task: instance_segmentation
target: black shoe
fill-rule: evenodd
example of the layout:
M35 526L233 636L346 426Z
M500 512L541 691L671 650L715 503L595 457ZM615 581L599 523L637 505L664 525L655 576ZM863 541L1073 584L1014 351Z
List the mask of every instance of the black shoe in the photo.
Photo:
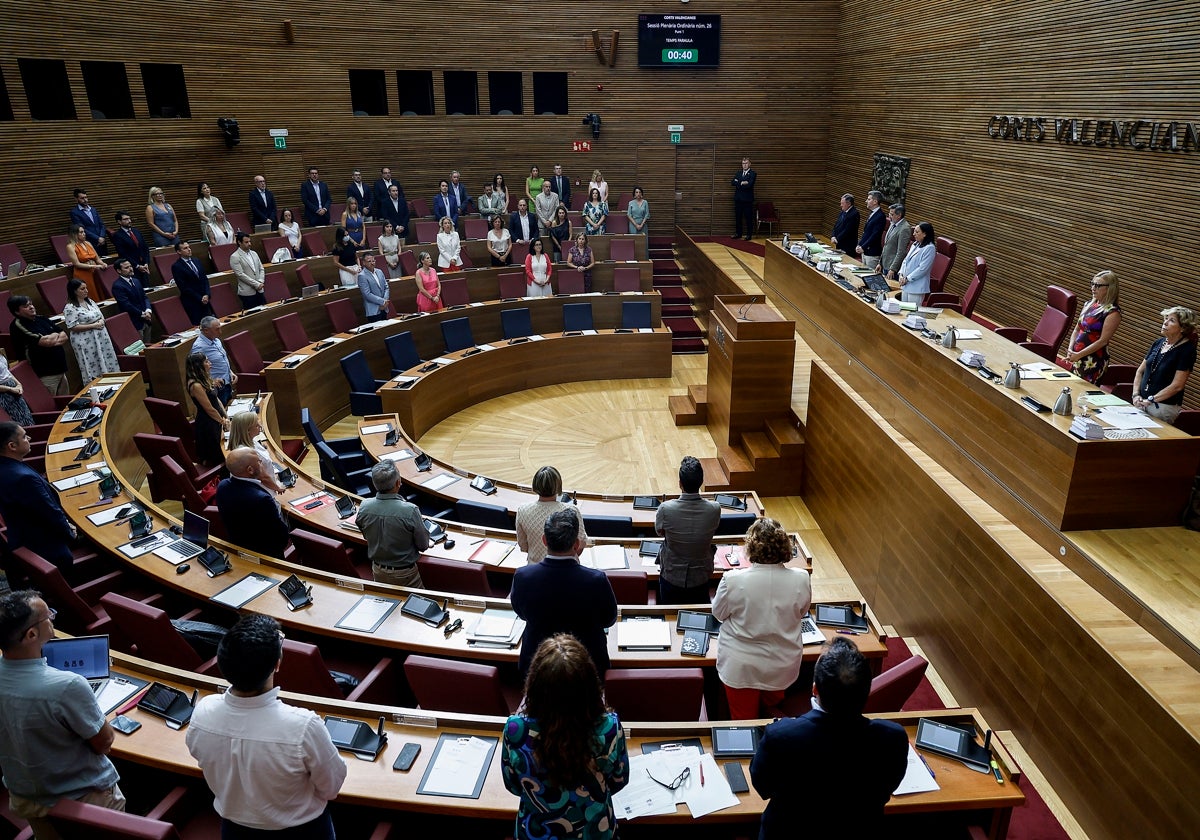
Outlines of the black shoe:
M750 236L746 236L745 238L744 236L745 241L752 241L752 237Z

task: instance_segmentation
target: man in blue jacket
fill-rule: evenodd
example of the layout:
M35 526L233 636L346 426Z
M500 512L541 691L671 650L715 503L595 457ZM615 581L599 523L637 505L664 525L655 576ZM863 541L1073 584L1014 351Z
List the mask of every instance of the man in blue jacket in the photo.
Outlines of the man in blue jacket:
M0 422L0 515L7 526L7 539L10 549L26 547L66 573L74 563L70 544L76 537L76 530L63 512L56 493L46 479L23 462L31 447L30 439L24 428L13 421Z
M231 542L236 545L266 556L283 559L289 540L288 529L274 495L261 481L263 465L257 451L248 447L238 447L228 454L225 464L230 476L219 483L215 498L217 507Z

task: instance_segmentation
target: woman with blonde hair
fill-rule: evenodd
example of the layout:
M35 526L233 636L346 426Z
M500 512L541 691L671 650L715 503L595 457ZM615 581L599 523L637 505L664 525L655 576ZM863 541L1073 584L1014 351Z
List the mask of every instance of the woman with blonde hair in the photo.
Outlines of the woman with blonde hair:
M1092 298L1082 311L1075 333L1065 358L1071 363L1073 372L1088 382L1096 383L1107 369L1109 362L1108 345L1122 318L1119 306L1119 286L1116 274L1109 270L1098 272L1091 280Z
M145 212L146 221L152 231L152 236L157 247L172 246L180 241L178 234L178 221L173 207L166 201L164 191L157 187L150 187L148 191L148 202Z
M555 512L566 509L569 505L559 500L562 490L562 477L554 466L543 466L536 471L532 483L532 489L538 496L537 500L519 507L516 514L515 526L518 548L527 553L527 562L531 564L539 562L547 555L547 548L543 540L546 520ZM580 516L578 537L587 541L587 534Z
M606 202L609 194L609 186L599 170L595 169L592 174L589 184L589 195L591 190L596 188L600 193L600 198L601 202Z
M275 466L269 452L257 438L262 432L262 424L256 411L245 411L233 416L229 422L229 437L226 448L231 451L242 446L253 449L258 453L263 468L260 474L260 482L269 489L281 494L286 489L277 480Z

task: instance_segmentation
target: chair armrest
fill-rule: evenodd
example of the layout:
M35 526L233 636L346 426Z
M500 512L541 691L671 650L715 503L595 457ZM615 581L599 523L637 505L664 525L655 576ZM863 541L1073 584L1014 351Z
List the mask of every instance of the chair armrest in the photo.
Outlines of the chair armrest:
M960 296L951 293L943 292L933 292L926 296L926 305L932 307L952 308L961 312L962 300Z
M122 571L114 571L74 588L75 591L88 605L95 606L103 595L111 591L119 591L125 575Z
M334 439L326 438L325 443L336 453L340 455L346 455L348 454L359 455L363 454L362 445L358 437L352 438L340 438Z
M394 666L394 661L389 657L383 657L367 675L360 680L359 684L347 697L347 701L391 705L396 698L396 676L398 672Z
M162 800L144 815L148 818L176 824L182 824L191 816L195 809L191 801L191 792L189 788L184 786L177 786L167 793Z
M214 656L197 667L196 672L209 676L222 676L218 667L217 658Z
M218 477L223 469L223 465L219 464L206 470L198 470L198 477L195 485L198 490L210 483L212 479Z
M385 821L378 823L368 840L391 840L393 829L393 823Z
M1028 340L1028 332L1026 329L1013 327L999 327L993 332L1015 343L1020 343Z

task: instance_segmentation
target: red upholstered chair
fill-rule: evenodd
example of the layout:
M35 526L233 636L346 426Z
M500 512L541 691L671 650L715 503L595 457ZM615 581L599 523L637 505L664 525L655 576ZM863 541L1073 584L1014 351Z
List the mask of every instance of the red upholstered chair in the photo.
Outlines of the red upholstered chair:
M51 808L47 817L60 836L69 840L84 838L88 840L206 840L217 840L220 836L220 823L211 810L189 801L200 798L192 795L187 787L180 786L173 789L143 817L127 812L118 812L99 806L64 798ZM15 840L22 840L33 835L22 833Z
M296 279L301 289L317 285L317 281L313 278L310 266L306 262L296 266Z
M172 250L167 252L151 254L151 262L157 272L159 285L163 285L172 281L172 267L179 258L177 253Z
M162 609L110 592L101 597L100 602L125 638L132 643L134 653L138 656L160 664L208 675L219 675L216 657L204 660L183 637L172 623L169 615Z
M190 460L194 460L194 444L195 440L194 421L190 420L179 402L149 397L143 401L159 434L181 440Z
M526 277L523 272L505 271L498 274L499 294L501 299L521 298L526 295L528 283Z
M461 250L459 256L459 264L461 268L472 268L474 264L469 255L465 250Z
M500 716L508 716L513 709L503 691L497 666L446 660L413 654L404 661L404 673L420 708L427 711Z
M757 218L756 231L761 230L761 226L765 224L768 226L768 235L773 234L773 225L780 222L777 210L772 202L768 201L764 201L756 203L756 220Z
M232 243L209 246L209 254L210 260L217 272L227 272L231 270L230 258L233 252L238 246Z
M53 234L49 236L51 244L58 259L59 263L70 264L70 259L66 249L68 238L68 234Z
M151 469L162 476L162 485L168 498L181 500L186 509L202 516L207 504L194 487L185 470L175 459L169 456L160 456L156 463L151 463Z
M230 316L242 311L243 306L235 291L234 285L230 282L210 284L210 304L216 316L222 318Z
M567 268L557 273L557 281L558 287L555 293L562 294L585 294L584 278L582 273L570 268Z
M114 298L114 287L118 277L116 270L111 264L99 272L99 280L101 287L109 298Z
M350 299L343 298L326 303L325 307L331 326L332 334L344 333L359 326L358 319Z
M351 578L373 579L368 566L366 575L354 565L352 549L344 543L298 528L290 532L291 539L296 550L295 561L312 568Z
M285 351L291 353L308 346L312 342L307 335L298 313L293 312L279 317L272 320L273 327Z
M634 241L629 238L614 238L611 240L610 249L610 260L619 262L635 260L635 248Z
M442 280L442 301L445 307L470 305L470 299L466 279L462 277Z
M464 231L466 239L486 239L489 227L486 220L482 218L469 218L464 220Z
M573 193L570 207L570 211L581 212L588 200L588 196L584 194L586 192L581 189Z
M1064 288L1052 285L1047 287L1047 304L1032 335L1028 341L1025 329L1010 327L997 328L996 333L1037 353L1051 362L1055 361L1059 349L1074 320L1078 306L1077 295Z
M217 466L206 469L202 469L194 464L182 438L166 434L134 433L133 438L135 447L152 470L160 457L169 456L182 467L193 489L199 491L220 475L221 467ZM168 487L161 476L156 477L152 472L149 478L152 500L157 501L163 498L179 498L167 494Z
M143 377L148 380L148 368L147 361L143 355L139 354L128 355L124 353L124 349L142 340L141 335L133 326L130 316L127 312L120 312L105 319L106 330L117 353L120 370L130 372L137 371L142 373Z
M238 390L242 393L247 393L266 390L266 380L262 373L265 363L249 332L245 330L224 339L229 356L238 373Z
M11 324L15 317L8 308L7 304L12 295L11 290L5 289L0 291L0 333L11 333Z
M638 668L634 669L609 669L604 678L605 700L617 713L623 722L638 721L698 721L703 719L703 671L699 668Z
M946 237L938 236L934 241L936 252L930 274L930 293L942 292L946 281L953 267L957 251L957 244L952 240Z
M628 192L622 192L619 196L616 203L613 207L614 210L619 213L625 213L632 198L632 193Z
M101 596L124 578L121 572L111 572L74 588L68 583L61 570L28 548L14 548L11 555L13 566L8 569L11 581L27 577L30 587L40 591L48 604L58 611L57 627L74 635L91 635L108 633L112 620L102 606L94 606Z
M325 242L324 238L319 230L310 230L302 233L302 252L309 256L320 256L328 253L329 249Z
M1185 409L1180 411L1174 424L1176 428L1190 435L1195 436L1200 435L1200 410L1192 409Z
M1116 364L1110 363L1103 374L1096 383L1101 390L1111 393L1116 386L1125 383L1132 383L1136 373L1137 366L1126 364Z
M346 203L344 202L332 202L329 209L329 219L332 224L338 224L341 217L346 207Z
M151 302L151 306L165 333L169 335L183 332L193 328L190 319L179 297L174 295Z
M0 269L6 277L10 276L9 268L15 263L19 265L17 271L20 272L24 271L27 264L21 253L18 244L7 243L5 244L0 244Z
M402 271L402 276L409 277L414 276L418 267L416 259L416 253L411 250L402 250L399 255L400 266Z
M62 411L70 401L74 399L74 395L55 396L51 394L28 362L19 362L10 366L10 371L22 386L23 396L38 423L54 423Z
M480 563L468 562L423 556L418 559L417 563L423 584L428 589L440 592L487 597L497 596L488 580L485 566Z
M378 237L381 235L383 226L382 223L373 223L364 225L364 241L366 246L373 250L377 248Z
M266 273L264 277L264 294L265 298L268 303L283 301L291 295L284 273L276 271Z
M513 241L511 248L511 255L512 265L517 266L523 266L525 259L529 255L530 244Z
M432 217L433 214L429 200L422 198L416 198L409 201L413 217Z
M961 313L966 317L970 318L979 299L986 280L988 268L986 259L978 255L975 259L975 272L964 296L960 297L946 292L932 292L925 297L924 305L931 307L948 308Z
M1111 394L1131 404L1133 395L1132 386L1132 382L1126 382L1113 386Z
M430 220L416 220L412 222L412 227L415 237L414 241L418 243L435 243L438 230L438 222Z
M394 669L392 659L384 657L368 671L340 662L334 663L338 670L347 672L359 679L359 684L348 693L343 693L331 674L319 649L314 645L285 638L283 645L283 658L275 683L287 691L354 702L394 704L397 698L395 688L397 674Z
M248 211L226 211L226 219L235 231L241 231L249 233L253 232L254 228Z
M641 280L640 269L629 266L616 266L613 271L613 276L614 290L617 292L637 292L641 291Z
M69 278L66 274L40 281L36 285L51 314L61 314L67 302L67 285Z
M928 667L928 662L920 656L914 656L893 667L872 680L870 693L863 711L869 713L899 712L919 685Z
M644 571L627 569L606 571L605 573L608 578L617 599L617 603L621 605L643 605L649 602L649 593L647 575Z
M261 241L261 247L263 254L263 259L264 263L269 262L275 253L281 248L286 248L291 253L291 246L288 237L284 236L266 236Z

